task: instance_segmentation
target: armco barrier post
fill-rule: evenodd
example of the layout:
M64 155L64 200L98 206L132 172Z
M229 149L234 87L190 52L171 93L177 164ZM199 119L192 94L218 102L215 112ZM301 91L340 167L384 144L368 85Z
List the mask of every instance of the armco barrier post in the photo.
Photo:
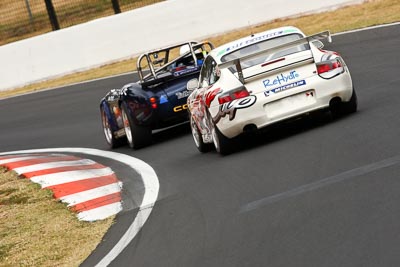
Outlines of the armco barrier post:
M57 18L52 1L50 0L45 0L45 2L48 14L53 31L61 29L60 28Z

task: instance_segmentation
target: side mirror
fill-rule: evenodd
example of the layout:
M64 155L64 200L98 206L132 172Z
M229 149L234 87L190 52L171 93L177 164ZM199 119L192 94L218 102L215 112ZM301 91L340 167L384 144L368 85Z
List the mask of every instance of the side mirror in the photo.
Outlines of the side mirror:
M193 91L197 89L198 87L199 80L196 78L194 78L190 80L187 83L187 90L189 91Z
M318 48L318 49L322 49L324 46L324 44L319 40L315 40L311 42L314 43L312 44Z

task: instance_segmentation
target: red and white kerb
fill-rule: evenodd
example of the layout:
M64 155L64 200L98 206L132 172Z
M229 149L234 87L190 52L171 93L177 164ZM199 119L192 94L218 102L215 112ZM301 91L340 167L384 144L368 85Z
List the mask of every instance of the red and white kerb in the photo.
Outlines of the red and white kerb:
M116 214L122 210L121 197L122 182L118 180L115 174L110 168L95 162L89 159L84 159L74 156L59 154L18 154L20 155L4 156L0 156L0 166L3 166L32 181L41 185L41 187L52 190L54 197L68 204L68 207L77 212L77 216L79 220L88 221L100 220Z

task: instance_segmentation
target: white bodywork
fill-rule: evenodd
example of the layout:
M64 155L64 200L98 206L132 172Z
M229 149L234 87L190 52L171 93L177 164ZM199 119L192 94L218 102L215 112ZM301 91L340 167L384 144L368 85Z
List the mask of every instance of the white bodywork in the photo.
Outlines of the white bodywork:
M339 102L349 102L353 93L353 86L349 70L341 57L336 52L320 50L314 43L318 39L330 39L330 33L326 32L307 37L298 29L293 27L284 27L254 35L238 40L212 50L206 60L201 73L198 88L194 90L188 99L188 107L192 121L196 123L204 143L215 142L216 135L211 131L216 127L225 138L232 138L242 133L248 127L258 129L286 119L329 107L333 98ZM266 41L283 40L288 36L288 42L280 42L266 48L258 48ZM242 51L252 46L254 50L241 56ZM233 92L239 92L235 97Z

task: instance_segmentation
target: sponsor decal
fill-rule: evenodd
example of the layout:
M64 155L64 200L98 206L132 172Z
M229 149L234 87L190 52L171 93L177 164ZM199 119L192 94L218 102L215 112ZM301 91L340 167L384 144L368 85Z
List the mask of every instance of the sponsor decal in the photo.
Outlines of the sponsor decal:
M299 77L301 76L295 71L297 70L293 70L288 74L284 74L282 73L279 75L274 79L267 79L263 81L264 87L267 88L273 86L281 85L286 83Z
M184 105L175 106L173 109L174 112L180 112L184 110L187 110L188 108L188 104L184 104Z
M168 101L168 99L166 95L161 95L160 98L159 102L160 100L160 104L167 103Z
M305 85L306 83L306 81L304 80L299 80L301 81L297 81L293 83L292 83L279 87L269 90L265 91L264 93L266 97L270 96L271 95L288 89L296 87Z
M251 106L255 103L257 99L255 95L252 95L245 98L237 99L227 103L225 103L221 105L220 106L219 112L217 114L213 119L214 122L217 123L219 122L221 118L226 117L224 116L229 115L229 120L232 121L235 117L237 108L238 109L242 109L247 108Z
M188 97L190 94L191 93L187 90L181 92L177 92L175 95L177 96L177 99L180 99Z
M218 52L217 56L220 56L229 52L231 52L240 48L243 47L266 40L271 38L290 33L297 32L297 30L293 29L288 29L284 30L281 30L274 32L254 37L245 41L242 41L232 45Z
M247 46L273 37L278 36L283 34L283 31L278 31L276 32L275 32L258 36L252 38L245 41L242 41L232 45L218 52L217 56L220 56L229 52L232 51L239 49L239 48Z

